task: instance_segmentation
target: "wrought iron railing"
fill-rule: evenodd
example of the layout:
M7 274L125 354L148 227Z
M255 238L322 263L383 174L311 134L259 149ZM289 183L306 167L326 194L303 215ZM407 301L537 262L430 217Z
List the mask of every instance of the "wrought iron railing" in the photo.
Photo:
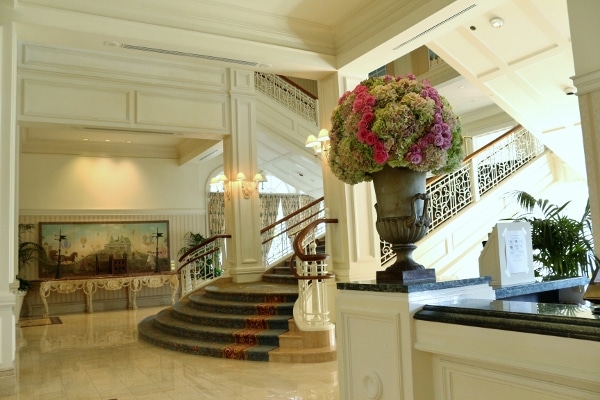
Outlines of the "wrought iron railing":
M289 257L293 252L293 245L294 239L299 232L308 225L319 218L323 218L325 214L324 202L324 198L321 197L270 225L261 229L263 264L266 268L275 264ZM320 226L312 233L318 237L322 236L325 230L324 226Z
M429 229L429 233L433 231L445 222L473 203L479 201L480 197L499 184L520 168L544 152L545 148L542 142L521 126L517 126L482 148L467 156L459 169L452 173L430 178L427 182L427 192L430 196L430 213L432 222ZM381 262L383 266L394 258L395 254L391 249L390 244L382 241L381 246Z
M225 239L231 238L231 235L221 234L223 235L216 235L191 248L179 258L180 266L177 272L179 273L181 285L181 297L183 297L200 287L220 277L224 272L223 262L226 258L226 243Z
M294 240L294 254L290 262L290 270L298 280L299 297L294 306L294 321L300 330L324 330L333 328L330 318L327 295L326 280L335 278L334 274L329 273L327 267L328 254L323 253L317 254L315 239L315 230L320 226L324 227L330 223L337 223L338 219L323 219L315 220L300 231ZM309 250L306 254L305 249Z
M317 100L299 88L277 75L255 72L255 89L271 98L280 104L297 113L306 119L317 124L318 120Z

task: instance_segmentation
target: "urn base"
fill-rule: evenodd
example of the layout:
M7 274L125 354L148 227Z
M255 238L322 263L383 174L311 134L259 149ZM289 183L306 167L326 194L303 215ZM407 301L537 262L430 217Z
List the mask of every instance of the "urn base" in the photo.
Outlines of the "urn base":
M436 283L436 274L433 268L413 270L397 270L389 268L383 271L376 271L376 283L393 283L402 284L425 283Z

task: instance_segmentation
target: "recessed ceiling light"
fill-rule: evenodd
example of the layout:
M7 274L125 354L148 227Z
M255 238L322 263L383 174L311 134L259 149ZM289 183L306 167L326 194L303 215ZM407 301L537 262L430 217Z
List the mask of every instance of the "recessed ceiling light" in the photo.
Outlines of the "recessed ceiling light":
M103 140L106 142L110 142L112 140L108 139Z
M463 89L466 87L463 85L458 86L459 89Z
M131 140L127 140L126 143L131 143Z
M498 17L493 17L495 18L490 19L490 23L492 27L497 28L501 28L503 25L503 21L502 19Z
M121 43L117 41L105 41L103 44L108 47L121 47Z
M89 141L89 139L88 138L84 138L81 140L85 141Z

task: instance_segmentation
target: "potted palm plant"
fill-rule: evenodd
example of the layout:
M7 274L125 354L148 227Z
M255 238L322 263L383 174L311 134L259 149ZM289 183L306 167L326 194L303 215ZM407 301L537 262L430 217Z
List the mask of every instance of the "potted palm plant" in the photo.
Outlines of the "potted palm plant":
M545 280L550 280L583 276L589 277L593 271L595 260L593 249L593 239L591 233L591 220L589 200L580 219L575 219L565 215L565 209L570 202L559 205L552 204L549 200L536 198L524 191L513 192L517 202L526 212L516 216L510 220L530 222L532 229L532 247L534 252L533 259L536 266L536 275L541 277Z
M17 302L15 306L15 316L18 320L23 301L29 289L31 289L31 282L23 277L25 267L33 261L42 259L45 255L45 251L43 247L37 243L23 240L22 236L27 233L32 232L35 228L35 224L27 224L21 223L18 227L18 272L16 277L19 282L19 286L17 292Z
M215 249L211 247L206 249L208 254L195 261L195 265L196 269L195 273L198 279L202 279L213 278L221 276L223 272L219 265L218 260L220 256L219 250L213 251ZM184 245L178 252L178 256L182 256L188 251L207 240L199 233L187 232L184 237Z

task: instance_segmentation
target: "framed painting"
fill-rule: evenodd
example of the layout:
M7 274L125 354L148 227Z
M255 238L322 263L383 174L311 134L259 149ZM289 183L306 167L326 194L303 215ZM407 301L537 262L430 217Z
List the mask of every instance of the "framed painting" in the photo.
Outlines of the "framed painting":
M78 223L39 222L39 242L46 252L46 257L39 262L39 278L54 278L59 265L62 277L80 277L129 273L145 273L170 270L169 221L162 221Z

